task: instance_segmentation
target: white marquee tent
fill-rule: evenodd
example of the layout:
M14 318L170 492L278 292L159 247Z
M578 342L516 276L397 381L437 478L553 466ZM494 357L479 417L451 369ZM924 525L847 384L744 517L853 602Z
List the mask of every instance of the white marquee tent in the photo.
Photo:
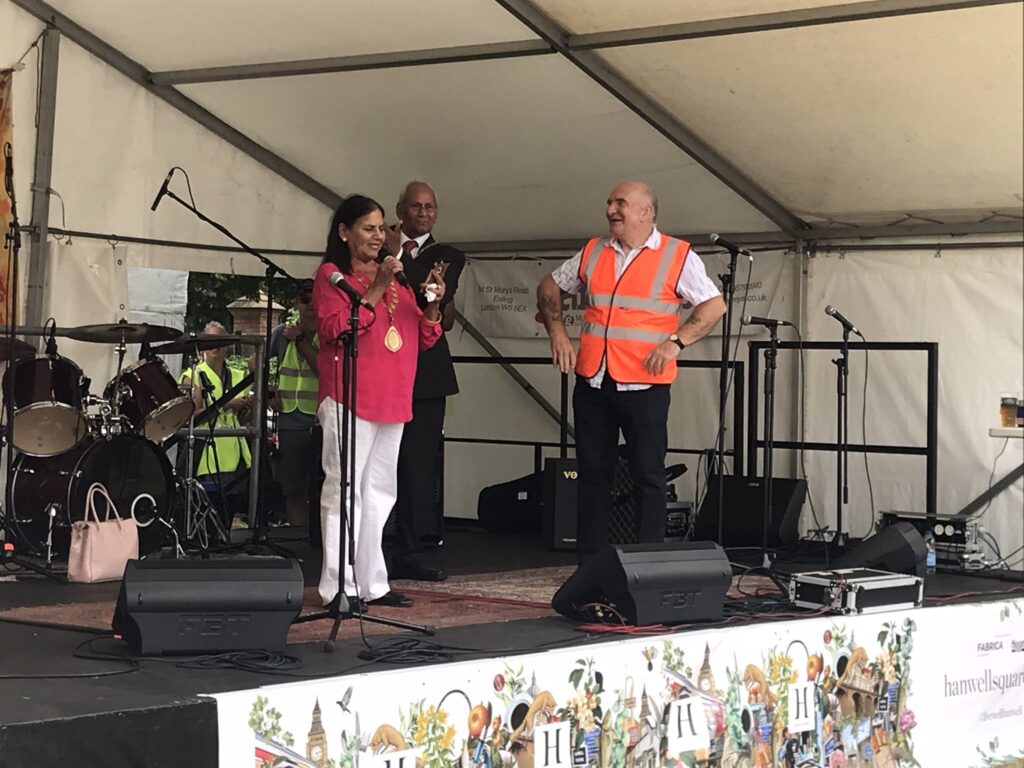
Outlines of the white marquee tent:
M250 0L0 0L0 68L24 62L14 78L15 178L22 219L35 227L22 255L31 268L22 316L37 323L60 308L60 325L106 321L124 314L179 318L184 271L263 273L252 256L196 248L226 241L183 209L166 203L154 214L148 206L170 166L186 168L200 208L257 248L321 251L331 207L345 194L363 191L390 207L406 180L422 177L439 190L439 236L463 246L474 264L565 255L603 228L603 200L617 180L642 177L661 198L660 228L704 245L713 230L766 249L762 262L780 285L768 310L799 325L805 340L836 340L840 328L820 311L829 303L843 308L871 341L932 341L940 343L938 512L953 514L1022 462L1022 441L992 439L1001 391L1019 392L1024 376L1022 237L1024 226L1024 52L1021 0L690 0L684 2L585 0L383 0L379 2ZM925 367L906 352L872 355L861 435L865 364L856 357L851 373L851 437L854 443L923 444ZM552 441L558 428L497 366L460 368L462 394L449 403L448 436ZM807 441L833 440L834 369L824 353L808 353L802 378L794 354L781 361L776 438L795 439L803 412ZM855 453L846 531L863 536L876 509L924 510L922 458L872 454L869 479ZM529 471L533 453L517 446L480 447L452 442L447 453L447 513L472 518L479 488ZM693 371L676 384L669 444L708 448L715 440L717 378ZM1024 544L1024 494L1019 477L990 503L983 520L1005 554ZM821 523L835 522L832 454L807 451L806 470ZM535 338L491 338L505 355L544 355L547 344ZM557 403L559 380L547 368L529 368L523 372L541 393ZM294 274L312 274L316 257L285 253L275 257ZM484 355L474 337L453 332L455 354ZM801 471L793 451L781 451L776 467L792 475ZM711 339L692 354L714 360L719 346ZM691 473L679 497L694 498Z

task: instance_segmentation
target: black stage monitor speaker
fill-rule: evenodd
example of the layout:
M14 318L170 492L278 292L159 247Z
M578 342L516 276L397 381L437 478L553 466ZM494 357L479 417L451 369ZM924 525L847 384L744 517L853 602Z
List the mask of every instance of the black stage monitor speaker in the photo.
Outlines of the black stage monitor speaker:
M216 561L159 560L129 561L126 566L112 623L114 633L129 643L137 654L152 655L185 653L192 654L254 649L284 651L288 629L301 610L304 582L298 562L281 559L251 561L224 560Z
M835 568L869 568L896 573L904 573L919 576L925 576L927 546L922 536L915 526L908 522L900 522L887 527L853 547L833 563Z
M660 624L667 625L721 619L726 594L731 582L731 568L723 549L711 542L690 542L679 544L638 544L605 547L575 571L554 596L551 606L560 614L577 620L592 620L595 614L588 604L611 605L630 624L637 626Z
M724 519L721 545L725 547L760 547L762 543L764 500L764 477L724 476L722 514ZM803 479L772 478L772 519L769 524L768 548L791 547L799 541L799 518L806 496L806 483ZM707 491L694 526L693 539L718 541L718 481L716 476L710 476Z

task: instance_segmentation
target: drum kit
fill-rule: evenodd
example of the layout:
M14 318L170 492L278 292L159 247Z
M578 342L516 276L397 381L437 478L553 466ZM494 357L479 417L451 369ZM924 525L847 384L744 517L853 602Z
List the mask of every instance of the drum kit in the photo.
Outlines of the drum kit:
M101 397L90 393L90 381L75 362L58 354L53 328L43 355L37 357L35 347L17 339L0 343L0 362L8 362L1 386L10 423L10 441L17 450L8 479L7 525L19 547L49 562L67 557L72 523L82 519L88 488L97 481L106 487L121 516L131 513L139 524L140 554L151 554L171 537L180 554L179 532L189 540L197 538L204 550L209 540L205 526L208 517L223 541L228 539L203 493L207 508L194 509L196 482L191 476L195 407L189 387L180 388L159 355L194 353L233 344L240 339L224 335L183 335L179 330L164 326L122 322L111 324L82 326L66 329L61 336L80 341L114 345L118 355L117 373L103 388ZM188 477L178 477L166 455L167 440L188 424ZM142 344L139 362L123 367L128 344ZM182 519L174 520L181 502L185 502Z

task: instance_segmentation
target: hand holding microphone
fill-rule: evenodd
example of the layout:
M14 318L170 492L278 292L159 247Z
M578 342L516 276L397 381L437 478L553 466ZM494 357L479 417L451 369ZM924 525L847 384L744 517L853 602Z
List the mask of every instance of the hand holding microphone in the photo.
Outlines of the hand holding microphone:
M399 284L406 288L410 287L408 278L404 273L404 266L400 260L389 253L381 252L377 259L380 266L374 283L382 287L386 287L392 279L396 280Z

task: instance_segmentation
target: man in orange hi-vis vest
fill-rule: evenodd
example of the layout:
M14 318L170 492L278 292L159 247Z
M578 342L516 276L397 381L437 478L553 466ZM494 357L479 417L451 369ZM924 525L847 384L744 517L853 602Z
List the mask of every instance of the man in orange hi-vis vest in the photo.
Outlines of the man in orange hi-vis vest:
M706 335L727 310L718 288L708 277L704 265L689 243L659 233L656 224L658 202L651 187L640 181L627 181L614 188L607 202L608 236L591 239L579 252L543 279L537 289L539 311L550 337L553 364L565 374L574 369L577 375L573 401L578 477L577 554L582 563L608 542L612 489L620 430L623 436L635 494L638 542L663 542L666 522L666 489L665 464L670 387L676 375L677 354ZM562 296L586 291L578 353L569 337L562 318ZM684 322L680 314L686 301L694 307Z

